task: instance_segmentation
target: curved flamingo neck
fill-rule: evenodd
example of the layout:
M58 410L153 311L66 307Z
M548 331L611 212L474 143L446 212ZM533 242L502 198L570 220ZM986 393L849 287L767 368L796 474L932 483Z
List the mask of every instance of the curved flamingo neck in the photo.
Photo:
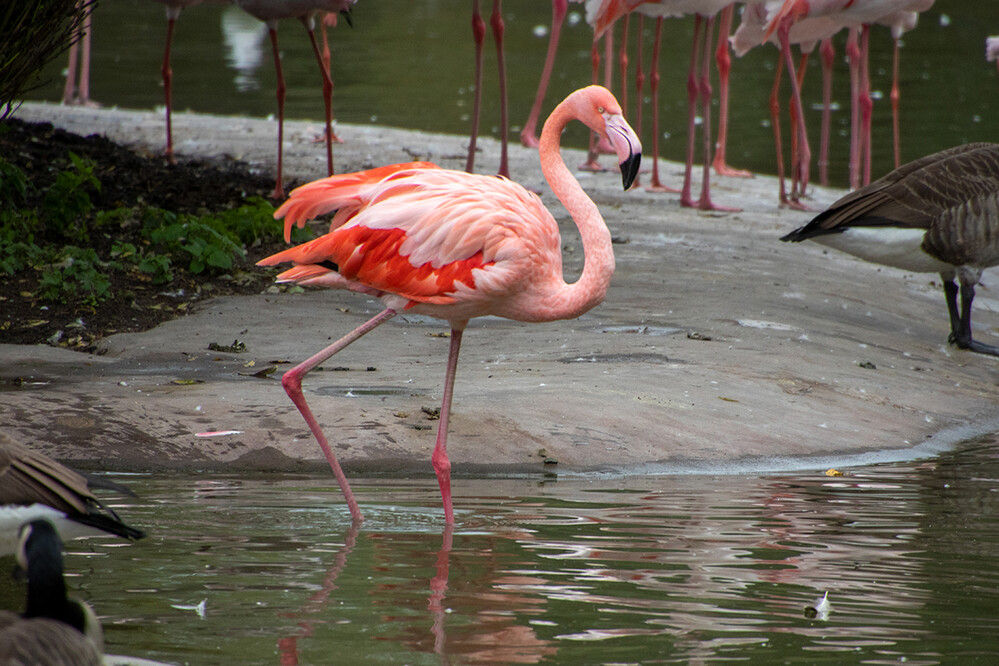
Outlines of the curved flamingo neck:
M602 301L610 282L615 266L610 233L597 207L585 192L565 164L560 152L560 140L562 132L570 120L581 117L575 108L577 96L572 94L554 110L543 126L539 148L542 172L553 192L572 217L580 233L584 250L584 268L578 280L572 284L564 283L561 292L550 299L553 319L574 318L594 307Z

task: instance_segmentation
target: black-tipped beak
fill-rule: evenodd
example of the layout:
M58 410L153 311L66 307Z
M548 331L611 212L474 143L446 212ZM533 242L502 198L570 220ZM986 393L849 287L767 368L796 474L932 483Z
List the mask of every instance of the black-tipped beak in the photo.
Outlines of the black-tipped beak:
M339 12L345 19L349 27L353 28L352 14L352 10L349 6Z
M626 191L632 186L639 172L641 159L641 153L633 153L619 165L622 177L623 187Z

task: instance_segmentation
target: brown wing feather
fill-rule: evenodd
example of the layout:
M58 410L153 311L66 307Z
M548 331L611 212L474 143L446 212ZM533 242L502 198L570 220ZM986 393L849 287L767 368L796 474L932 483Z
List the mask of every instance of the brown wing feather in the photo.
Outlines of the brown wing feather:
M827 233L833 233L851 226L891 226L930 229L936 221L946 217L947 211L981 194L999 191L999 144L973 143L947 149L906 164L876 181L844 196L810 222L782 239L796 241Z

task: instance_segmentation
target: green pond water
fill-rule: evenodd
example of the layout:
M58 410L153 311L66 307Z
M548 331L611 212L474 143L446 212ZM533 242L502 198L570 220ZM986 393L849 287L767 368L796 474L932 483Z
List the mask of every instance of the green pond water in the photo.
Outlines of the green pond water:
M466 0L362 0L354 7L352 28L343 23L331 31L335 118L345 123L369 123L458 134L469 132L473 89L473 47L470 24L471 3ZM938 0L905 38L901 62L903 162L964 142L999 140L999 80L994 63L984 62L984 37L999 32L999 5L993 0ZM267 116L276 113L274 68L265 26L233 6L207 4L185 10L177 22L173 54L174 102L178 109L207 113ZM92 99L108 107L151 108L163 105L161 67L166 24L163 5L147 0L103 0L94 15L93 36ZM778 50L768 45L751 51L733 64L729 159L733 165L768 174L777 173L768 102ZM533 101L548 42L546 29L551 23L551 4L546 0L504 0L512 138L516 138ZM665 20L661 61L661 107L662 153L671 160L684 160L687 131L686 80L693 20ZM287 117L320 120L323 116L319 72L302 24L289 19L280 24L279 36L288 88ZM892 44L887 27L874 27L871 38L871 76L875 105L873 119L874 175L881 175L893 166L890 102ZM543 116L570 91L589 83L592 31L582 18L582 5L571 3ZM846 36L836 38L838 56L834 76L833 132L830 164L832 185L846 186L850 116L848 67L843 57ZM483 90L483 134L500 135L495 48L487 34ZM813 150L817 155L821 94L821 74L817 55L810 60L804 93ZM28 95L33 99L61 100L64 57L58 58L45 73L47 84ZM628 118L636 124L634 82L639 22L631 21ZM643 109L646 152L651 152L649 84L645 84ZM642 63L649 74L653 23L645 20ZM482 155L481 169L496 169L498 156ZM586 137L580 129L566 139L582 147ZM481 2L488 19L491 2ZM621 97L616 72L613 89Z
M934 459L844 469L845 477L828 477L822 470L784 475L747 474L612 478L455 479L456 527L445 531L434 478L412 480L354 479L366 522L353 527L332 476L142 475L119 477L140 495L115 506L128 521L148 531L148 538L130 545L107 539L67 544L70 587L93 605L102 619L109 652L188 664L691 663L738 661L753 663L994 663L999 650L999 459L995 437L971 442ZM825 593L832 609L813 618L807 610Z

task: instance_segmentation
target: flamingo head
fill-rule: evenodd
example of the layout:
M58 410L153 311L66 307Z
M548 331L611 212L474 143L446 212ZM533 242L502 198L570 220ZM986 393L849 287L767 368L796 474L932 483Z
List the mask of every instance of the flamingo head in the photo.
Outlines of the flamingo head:
M624 118L621 107L611 92L602 86L594 85L576 91L569 97L575 97L577 117L591 129L607 139L615 151L618 157L624 189L630 188L639 171L642 147L637 135Z

